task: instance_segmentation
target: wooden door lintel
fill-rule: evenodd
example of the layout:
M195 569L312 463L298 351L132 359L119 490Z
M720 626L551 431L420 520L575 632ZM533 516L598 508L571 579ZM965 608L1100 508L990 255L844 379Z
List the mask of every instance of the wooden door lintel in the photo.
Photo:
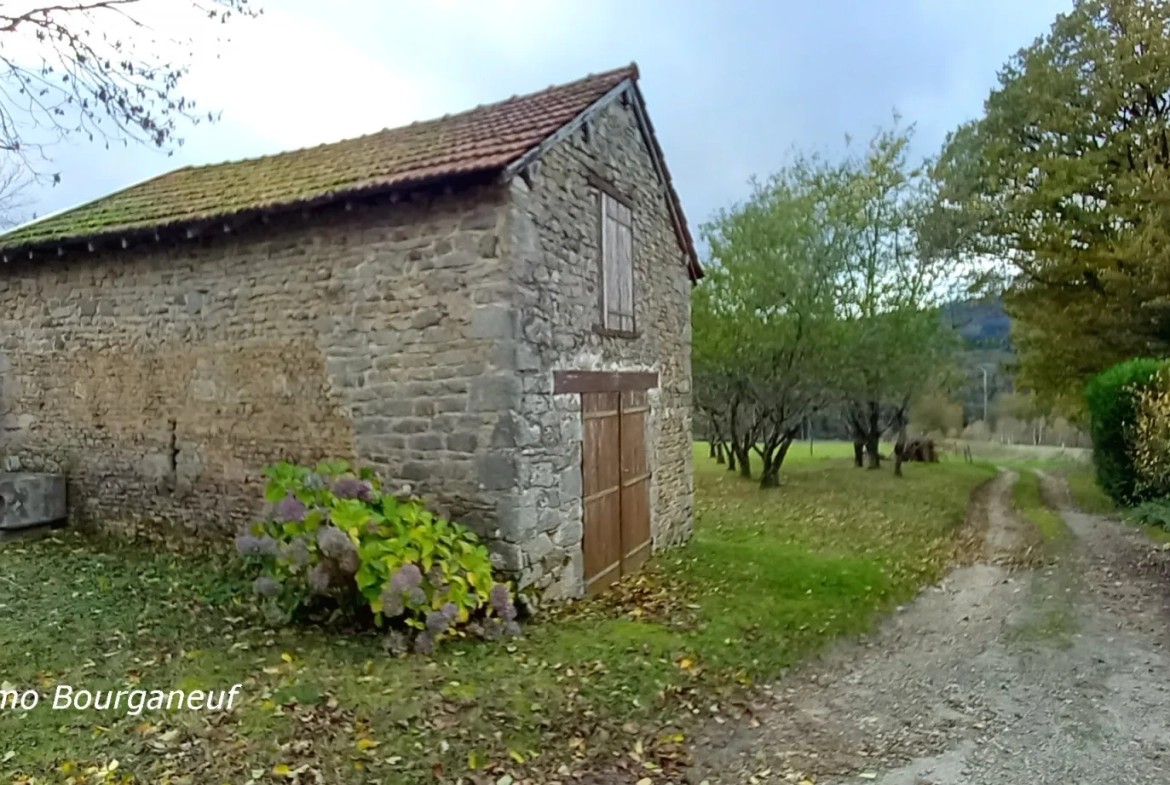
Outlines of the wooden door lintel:
M564 370L553 372L554 394L573 393L645 391L659 386L659 373L652 371L590 371Z

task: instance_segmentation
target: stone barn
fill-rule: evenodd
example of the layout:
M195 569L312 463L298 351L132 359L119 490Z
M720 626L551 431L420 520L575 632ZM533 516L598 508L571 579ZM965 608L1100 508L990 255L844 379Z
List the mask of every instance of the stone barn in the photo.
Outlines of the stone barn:
M243 161L180 169L0 235L0 469L64 472L68 477L71 522L146 538L226 537L260 512L265 464L343 457L374 466L392 489L404 484L487 539L499 567L554 598L598 590L641 565L652 550L684 541L693 527L689 292L702 273L632 66L463 112L350 140Z

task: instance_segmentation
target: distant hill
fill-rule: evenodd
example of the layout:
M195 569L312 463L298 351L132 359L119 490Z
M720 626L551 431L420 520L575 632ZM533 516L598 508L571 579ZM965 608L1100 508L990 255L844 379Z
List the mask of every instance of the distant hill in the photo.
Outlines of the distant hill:
M987 369L987 399L989 408L998 396L1013 389L1015 368L1017 357L1011 339L1012 319L1005 313L1001 298L952 302L942 308L942 318L958 332L965 344L959 363L967 377L967 382L958 393L964 405L965 422L983 418L984 398L984 377L982 369Z
M1004 311L1002 299L995 299L960 301L948 304L942 308L943 319L957 330L970 349L997 349L1013 351L1011 340L1011 319Z

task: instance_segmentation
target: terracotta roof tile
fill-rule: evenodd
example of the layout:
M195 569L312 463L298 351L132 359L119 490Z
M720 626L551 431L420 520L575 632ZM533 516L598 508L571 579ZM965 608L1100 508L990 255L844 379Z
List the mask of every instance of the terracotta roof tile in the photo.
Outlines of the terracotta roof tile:
M368 189L427 182L452 176L501 170L536 146L626 79L637 79L637 67L632 65L456 114L334 143L235 162L179 169L80 206L21 226L0 238L0 249L15 249L104 235L119 234L227 217L245 211L291 206Z
M368 190L429 183L457 176L499 172L539 145L624 81L633 81L639 107L645 105L637 88L638 66L631 65L464 112L343 141L246 160L179 169L71 209L28 223L0 236L0 251L7 253L67 243L124 236L147 231L226 219L241 213L272 210L325 201ZM662 172L676 230L693 281L704 276L682 210L650 121L643 113L649 143Z

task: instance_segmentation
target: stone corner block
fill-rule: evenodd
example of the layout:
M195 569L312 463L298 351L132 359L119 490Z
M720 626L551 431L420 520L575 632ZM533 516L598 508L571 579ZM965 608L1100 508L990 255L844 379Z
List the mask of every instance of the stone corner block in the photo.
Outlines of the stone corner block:
M515 543L523 542L530 538L537 530L538 515L536 505L521 495L511 495L499 501L496 507L496 523L500 537L507 541Z
M492 452L482 455L477 461L476 469L478 484L485 490L507 490L515 487L518 480L518 469L515 456L510 453L502 452Z
M519 409L522 388L520 380L514 375L508 374L481 375L474 379L470 386L470 397L469 410L473 412L506 411Z
M513 339L517 334L515 312L511 307L499 304L477 306L472 310L471 319L471 336L476 338L493 339Z

